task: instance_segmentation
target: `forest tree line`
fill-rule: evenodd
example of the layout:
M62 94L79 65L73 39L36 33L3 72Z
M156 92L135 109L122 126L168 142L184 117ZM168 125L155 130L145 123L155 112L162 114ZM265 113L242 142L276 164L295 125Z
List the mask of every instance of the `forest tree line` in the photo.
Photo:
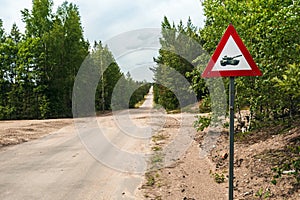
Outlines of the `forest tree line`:
M153 59L158 65L152 68L156 83L154 87L154 101L169 110L178 109L181 105L176 96L172 91L172 87L182 90L186 89L177 84L173 84L175 79L169 66L186 78L201 104L205 111L212 105L208 89L201 74L205 67L209 58L215 49L228 24L232 22L263 74L261 77L240 77L236 79L236 104L238 109L249 108L251 112L251 117L257 121L273 120L287 117L291 119L299 113L300 95L300 64L299 59L300 47L299 22L300 2L291 0L281 1L237 1L228 0L224 1L206 0L203 4L206 20L203 28L197 28L189 18L186 25L181 22L177 25L170 23L166 16L163 20L160 40L161 46L158 57ZM117 64L107 46L103 46L101 42L95 42L92 48L88 40L84 39L80 15L77 5L66 2L59 6L56 12L52 11L53 1L49 0L37 0L33 2L31 10L25 9L21 12L25 26L25 34L21 33L15 23L10 32L6 33L0 19L0 60L1 64L0 77L0 119L48 118L67 117L72 117L72 93L75 77L84 59L90 54L101 68L101 59L111 60L98 85L95 98L96 111L112 109L111 101L113 89L118 81L123 82L123 88L118 89L124 93L121 97L128 98L130 88L142 88L130 98L130 103L120 100L116 108L134 107L135 103L143 97L150 85L141 87L144 83L134 81L129 75L124 75ZM224 82L227 90L228 81L225 77Z
M211 101L209 92L201 75L224 32L229 24L232 23L242 39L263 74L261 77L242 77L236 78L236 98L237 111L241 109L249 109L251 114L251 119L258 124L263 122L282 119L286 119L290 120L299 114L300 102L300 37L299 33L300 29L298 25L300 21L300 2L291 0L279 1L271 1L267 0L259 1L239 1L227 0L223 1L209 0L203 2L205 18L206 16L204 28L196 28L189 19L186 25L181 22L177 25L173 24L165 17L162 23L162 35L160 42L162 47L159 52L159 56L154 59L158 65L153 71L158 83L160 79L165 79L169 74L164 70L167 66L172 67L184 75L191 85L191 89L195 92L199 101L201 101L201 109L206 110L211 106ZM170 110L181 108L172 91L160 84L155 84L155 101ZM226 90L228 90L228 78L223 78ZM197 42L203 49L193 50ZM183 42L182 35L186 35L187 39ZM202 53L204 49L209 54ZM171 50L165 51L166 47ZM182 56L186 52L187 56Z
M0 86L1 90L0 97L0 119L34 119L68 117L72 117L72 94L75 77L82 63L89 54L100 57L110 57L111 62L100 81L96 90L95 103L95 107L96 111L108 110L111 109L111 95L115 85L120 78L124 79L125 84L123 92L127 91L125 87L130 88L136 88L146 84L141 82L137 82L131 79L129 75L125 76L120 70L107 46L103 46L100 42L96 42L92 48L89 41L84 38L84 32L78 7L74 4L65 2L53 12L53 0L33 0L31 10L27 9L21 11L22 19L25 24L25 33L21 33L15 23L8 34L3 27L3 22L0 18ZM128 107L134 107L135 103L143 99L150 86L148 84L137 91L126 105Z

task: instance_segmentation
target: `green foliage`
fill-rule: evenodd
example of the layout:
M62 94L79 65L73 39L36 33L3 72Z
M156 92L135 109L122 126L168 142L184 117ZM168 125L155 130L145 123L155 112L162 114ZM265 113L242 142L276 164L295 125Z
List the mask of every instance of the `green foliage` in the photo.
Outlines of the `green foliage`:
M292 118L293 114L297 113L297 109L300 105L300 67L299 63L298 65L294 63L295 64L290 64L287 69L283 72L281 78L275 77L271 80L275 83L275 87L279 89L279 91L285 94L285 99L288 104L287 104L289 112L290 117Z
M278 180L279 179L283 176L293 176L295 179L296 184L299 185L300 183L300 141L299 137L295 137L291 139L290 139L288 144L284 149L279 152L279 153L283 154L277 159L279 160L275 163L276 165L272 168L273 174L273 180L270 182L275 185L276 185Z
M223 120L225 115L226 115L227 105L227 100L226 89L224 88L224 84L222 79L217 78L219 79L214 78L216 79L210 79L206 80L206 87L209 92L210 93L206 94L200 102L199 108L200 112L211 112L209 119L210 120L206 119L208 117L201 117L201 116L195 121L194 126L198 131L202 131L202 130L210 125L215 126L213 127L222 126L224 122L221 120Z
M151 84L143 82L134 81L131 77L129 73L127 73L126 78L123 74L119 80L118 84L114 89L113 95L111 101L111 105L113 110L126 109L131 108L135 108L135 106L139 101L143 100L145 96L148 92L151 86Z
M31 10L25 9L22 12L23 20L26 28L24 36L19 32L18 27L14 24L9 35L3 35L4 30L0 28L1 39L0 48L1 72L0 77L1 97L0 106L4 108L0 118L5 119L44 118L55 117L68 117L72 116L71 107L74 79L81 64L88 52L89 45L83 38L83 30L81 26L80 17L77 6L65 2L58 8L58 12L55 15L52 11L53 0L37 0L33 2Z
M151 159L151 163L154 164L158 164L156 163L160 164L163 160L163 156L160 154L156 154L152 156Z
M155 98L154 99L156 104L158 104L162 106L168 111L177 109L179 105L179 102L177 98L173 92L169 89L166 87L162 85L155 84L154 87L155 88L154 93Z
M288 172L287 175L291 175L294 177L295 177L297 185L298 184L300 184L300 158L298 157L297 159L297 157L277 167L272 168L272 170L274 173L273 179L272 179L271 183L275 185L277 184L277 179L281 178L284 173L284 172Z
M152 149L152 151L161 151L162 149L162 147L158 146L154 146L150 149Z
M90 55L90 61L91 66L94 66L95 73L98 73L100 77L96 90L95 99L95 103L96 111L127 109L130 108L135 108L135 105L140 101L144 99L144 97L148 92L152 84L147 83L134 81L129 73L125 76L121 71L112 54L109 50L107 46L103 46L101 42L95 42L94 47ZM88 77L85 78L89 79Z
M144 100L146 93L147 95L151 86L151 84L150 83L136 82L134 83L138 85L138 89L134 91L130 98L129 104L129 108L135 108L136 104L141 101Z
M215 182L221 184L219 183L224 183L225 181L225 177L223 173L219 174L217 173L213 173L210 175L214 178Z
M147 186L154 186L154 185L156 181L155 182L155 177L149 172L145 174L147 182L146 183Z
M157 64L153 69L155 78L154 91L154 102L161 105L168 110L173 110L190 103L187 87L179 81L181 76L191 84L189 89L197 93L197 99L201 100L202 112L213 111L212 119L218 119L223 109L225 99L215 99L213 95L218 96L224 90L216 85L201 78L201 74L210 57L204 50L211 54L215 49L224 31L229 23L233 24L256 62L263 73L263 77L241 77L236 79L236 103L239 107L250 107L250 120L256 120L251 125L270 120L283 118L288 116L292 120L300 111L300 64L300 34L300 26L296 26L300 20L300 2L288 0L282 1L238 1L228 0L221 1L209 0L203 2L206 19L204 28L200 30L195 27L189 18L185 26L181 21L176 27L165 17L162 23L162 36L160 40L161 46L158 57L154 59ZM26 30L23 36L15 23L9 34L5 33L2 20L0 20L0 101L1 119L64 117L72 117L72 91L76 74L82 62L88 54L89 44L83 37L83 31L78 7L72 3L64 2L54 14L52 10L53 0L34 0L31 10L27 9L21 11ZM150 85L132 80L130 76L123 75L108 48L96 43L92 53L98 72L104 72L96 91L96 110L111 109L112 96L116 83L120 85L115 91L121 98L115 99L116 107L121 108L134 107L135 103L141 100L149 89ZM228 82L225 78L224 82L227 91ZM198 121L198 125L205 124ZM105 65L107 69L102 71Z
M167 136L163 134L156 134L158 135L153 135L152 137L152 141L155 142L159 141L164 140L168 137Z
M209 115L209 117L201 116L197 116L197 120L194 122L194 126L197 130L198 131L202 131L210 125L212 119Z
M78 7L70 3L65 2L58 8L57 13L52 21L52 28L49 35L45 34L45 38L46 44L50 49L44 53L49 55L47 59L48 64L47 65L48 80L46 82L48 90L48 96L50 103L51 117L72 117L71 107L72 109L72 93L75 77L83 61L87 55L89 46L83 37L83 30L81 25Z
M52 18L52 11L53 1L51 0L34 0L36 1L32 1L32 10L30 11L27 9L23 9L25 10L21 11L23 19L23 23L24 21L26 25L26 35L29 37L37 37L41 38L43 37L45 33L49 32L51 28Z
M265 199L270 197L271 194L269 190L267 189L266 189L265 193L263 188L261 188L256 192L255 196L257 196L257 197Z
M185 27L180 21L179 26L171 25L166 16L162 24L162 36L160 40L161 47L159 51L159 56L153 59L158 65L152 69L154 73L155 84L154 87L154 102L163 106L167 110L173 110L177 109L181 106L183 107L190 104L191 102L188 95L189 87L184 81L191 83L193 78L192 76L194 65L192 62L195 59L201 54L200 37L197 33L197 28L193 26L190 19L189 19Z
M92 59L91 59L96 69L96 73L99 73L100 79L96 90L95 99L95 103L96 111L102 111L106 110L111 109L111 100L113 92L115 86L123 75L112 54L106 45L104 48L100 40L100 42L95 42L94 47L90 55Z
M299 26L294 25L300 20L300 5L299 1L267 1L235 1L229 0L221 1L207 0L203 2L206 18L206 22L205 26L200 32L203 41L203 45L206 50L211 53L213 52L228 24L232 22L263 74L263 77L241 77L236 79L236 94L237 104L241 107L249 107L251 112L251 120L262 121L277 119L289 115L291 116L299 112L299 91L298 86L299 74L298 76L299 69L300 37L298 33L300 30Z
M117 100L115 102L118 109L133 107L138 102L142 100L147 93L151 85L143 82L137 82L131 79L130 75L126 77L120 72L120 69L107 46L103 47L101 42L95 44L89 55L89 43L83 38L83 29L81 25L81 19L78 7L71 3L65 2L57 8L56 14L52 12L53 0L37 0L33 2L31 10L25 9L21 12L26 29L23 36L14 23L10 34L6 35L0 19L0 86L1 90L0 97L0 106L1 112L0 119L48 118L67 117L72 117L72 102L74 81L78 71L85 58L89 56L89 61L93 72L101 76L99 83L96 89L95 99L96 111L111 109L112 97L116 84L120 83L116 91ZM90 81L89 77L83 77L84 81ZM91 114L89 109L84 115Z
M42 97L39 101L39 105L40 117L44 119L45 118L47 117L47 113L49 113L50 112L49 107L49 101L46 96L42 96Z

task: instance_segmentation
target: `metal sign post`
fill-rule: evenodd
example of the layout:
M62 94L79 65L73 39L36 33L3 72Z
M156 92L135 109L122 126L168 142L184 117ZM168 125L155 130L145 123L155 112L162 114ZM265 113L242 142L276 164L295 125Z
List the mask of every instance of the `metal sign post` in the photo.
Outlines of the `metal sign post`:
M229 134L229 144L230 148L229 157L229 200L233 200L233 196L234 186L233 182L234 178L234 100L235 96L234 87L234 77L230 77L229 92L229 105L230 115Z

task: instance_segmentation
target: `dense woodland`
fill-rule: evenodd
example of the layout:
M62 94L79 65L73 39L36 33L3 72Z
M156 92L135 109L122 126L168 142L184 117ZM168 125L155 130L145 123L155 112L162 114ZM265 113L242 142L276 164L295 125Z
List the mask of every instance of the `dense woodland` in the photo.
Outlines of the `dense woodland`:
M153 59L159 64L154 70L158 84L160 79L165 79L169 73L164 71L165 66L169 66L175 69L185 76L192 86L191 88L196 92L198 100L202 102L201 110L208 110L211 104L209 92L201 75L211 55L214 51L217 45L228 25L232 23L236 29L263 74L261 77L242 77L236 78L236 108L238 112L241 109L249 109L251 112L252 127L256 127L263 122L286 119L291 120L299 114L300 102L300 37L299 33L300 29L298 25L300 21L300 2L291 0L279 1L238 1L228 0L224 1L212 0L205 0L203 4L206 18L204 27L200 29L195 27L189 19L185 26L181 22L179 25L171 24L166 17L162 23L162 36L160 42L162 46L160 50L158 58ZM167 109L179 108L178 101L175 100L175 96L170 89L165 87L161 84L155 85L155 101L161 104ZM204 48L195 51L195 41ZM228 91L228 78L222 78L226 88ZM182 34L189 38L182 42ZM208 54L203 53L204 49ZM184 54L188 52L188 57Z
M162 22L159 56L153 59L158 65L151 68L154 72L154 101L168 110L175 110L192 102L188 99L184 99L183 104L179 102L178 94L174 94L174 89L184 98L188 89L177 80L174 70L183 76L192 85L189 89L195 93L197 100L201 102L201 110L209 111L211 104L210 95L205 80L200 76L209 58L215 49L228 24L232 22L263 74L261 77L242 77L236 78L236 101L237 109L250 109L252 126L258 126L260 122L282 119L292 119L299 114L300 94L300 34L300 29L298 25L300 21L300 2L291 0L281 1L238 1L228 0L224 1L210 0L204 0L203 5L206 19L204 28L197 28L189 18L186 24L180 22L177 26L165 17ZM34 0L31 9L25 9L21 12L26 28L25 33L21 33L15 23L8 34L4 29L0 20L0 85L1 89L0 98L0 119L18 119L72 117L72 93L75 78L80 67L87 56L91 56L100 70L108 66L98 84L95 97L95 106L97 111L109 110L113 107L117 109L132 107L141 100L151 85L135 81L128 75L123 74L108 47L103 45L100 41L95 41L93 47L84 37L80 14L76 5L66 2L59 6L55 13L52 9L53 2L49 0ZM124 99L113 99L116 105L112 105L112 94L117 82L122 82L122 88L117 88ZM228 78L223 78L224 85L228 88ZM131 95L130 90L140 88ZM109 59L109 63L102 62ZM126 101L129 97L130 102Z
M88 40L84 39L84 31L81 24L81 18L77 6L71 3L65 2L54 13L53 8L53 0L34 0L31 9L25 9L21 11L22 18L26 28L25 33L21 33L15 23L8 34L4 29L0 18L0 86L1 90L0 97L0 119L33 119L67 117L72 117L72 92L75 78L80 67L86 57L90 54L95 57L94 61L105 60L111 60L98 85L95 98L96 103L95 106L96 111L111 110L111 95L115 84L120 78L124 79L127 88L135 88L146 84L135 81L121 73L120 69L109 50L108 47L102 45L101 42L96 42L92 48ZM132 96L129 103L126 104L127 107L134 107L135 103L141 100L146 93L145 88L150 88L149 84L136 91ZM105 63L97 62L99 69L104 68Z

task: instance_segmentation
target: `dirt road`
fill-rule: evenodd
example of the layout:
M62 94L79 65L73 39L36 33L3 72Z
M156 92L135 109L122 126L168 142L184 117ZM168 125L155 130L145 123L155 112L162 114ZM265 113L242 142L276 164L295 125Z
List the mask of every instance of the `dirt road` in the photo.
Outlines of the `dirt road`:
M162 167L174 164L183 156L187 157L186 151L189 147L188 152L194 151L193 157L185 161L187 173L195 168L193 163L200 162L200 167L208 169L209 165L205 162L196 159L198 154L193 142L192 132L195 131L191 125L194 119L192 114L167 115L161 110L152 109L152 91L142 106L138 109L118 111L104 116L77 119L29 121L0 121L0 139L5 147L0 148L0 199L6 200L63 199L84 199L111 200L128 199L145 199L145 193L157 193L151 189L145 192L142 186L145 182L144 173L159 159L153 155L153 135L168 134L168 139L158 145L163 145L163 152L164 156L160 163ZM164 175L169 174L182 177L182 164L170 172L165 171L161 176L165 182L171 181L173 186L166 190L157 189L176 199L182 196L181 192L177 195L178 186L182 180ZM206 171L204 175L186 177L184 185L195 181L203 184L210 175ZM215 191L216 186L192 184L195 191ZM208 196L213 198L217 194L209 192ZM199 195L190 191L197 200ZM204 194L200 199L207 199ZM6 146L9 144L17 144L19 145Z
M126 134L131 127L120 127L126 123L123 120L130 117L135 126L130 133L138 137L139 133L149 121L148 117L152 103L152 97L150 94L141 109L129 111L123 111L118 114L108 116L89 119L83 119L71 124L69 122L64 124L65 126L57 131L39 139L34 140L13 146L3 147L0 150L0 199L6 200L27 199L52 199L73 199L134 199L138 198L137 189L143 179L143 175L142 171L132 170L130 165L136 167L134 163L126 162L126 158L122 158L124 152L130 152L134 155L140 152L140 155L145 155L150 138L145 137L140 134L141 138L131 136ZM44 125L51 124L51 121L11 121L1 122L2 132L11 132L13 128L16 139L21 132L27 134L38 131L36 124ZM94 142L98 155L94 154L93 149L89 147L89 142ZM101 135L108 143L101 141L97 141L98 137L97 135ZM90 121L96 121L99 127L92 127L96 124ZM116 148L119 152L114 151ZM114 163L110 161L118 161Z

